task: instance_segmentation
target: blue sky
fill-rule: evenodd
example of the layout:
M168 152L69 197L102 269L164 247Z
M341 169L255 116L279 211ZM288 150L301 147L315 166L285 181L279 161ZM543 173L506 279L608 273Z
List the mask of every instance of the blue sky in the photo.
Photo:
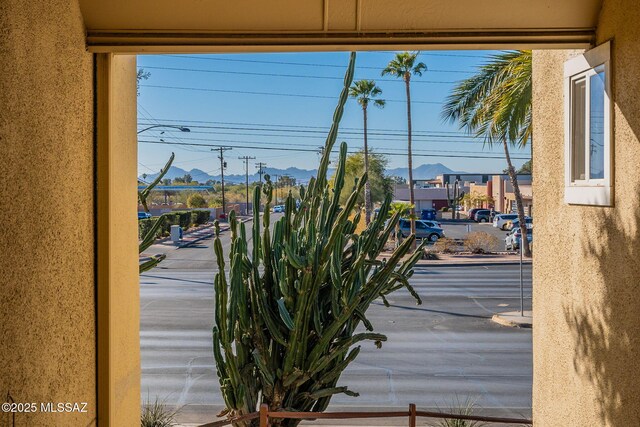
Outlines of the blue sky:
M269 167L286 168L292 166L308 169L316 168L319 156L313 151L323 144L342 85L342 79L349 55L345 52L325 53L234 54L216 55L138 55L138 66L151 73L150 79L142 82L138 99L138 117L139 129L158 123L188 126L192 131L188 133L156 128L139 135L139 173L157 172L174 150L176 154L174 165L187 170L197 168L213 175L220 173L218 157L207 146L183 146L147 143L143 141L221 145L234 147L225 154L228 164L227 173L244 173L244 166L239 156L253 156L250 173L256 172L254 162L265 162ZM434 51L421 53L419 59L427 65L428 71L412 80L412 113L414 137L414 165L439 162L453 169L471 172L491 172L506 168L504 158L486 158L503 155L500 147L489 148L458 130L455 124L443 123L440 115L442 103L457 81L472 75L477 66L487 61L488 51ZM388 156L392 168L406 166L406 108L403 82L389 76L381 77L379 73L393 56L393 52L360 52L357 57L355 79L375 79L387 102L385 109L369 108L369 144L372 150L397 154ZM345 109L339 140L346 140L351 151L362 147L362 110L355 100L350 99ZM522 164L531 155L528 149L512 151L515 166ZM478 156L483 158L466 158L457 156Z

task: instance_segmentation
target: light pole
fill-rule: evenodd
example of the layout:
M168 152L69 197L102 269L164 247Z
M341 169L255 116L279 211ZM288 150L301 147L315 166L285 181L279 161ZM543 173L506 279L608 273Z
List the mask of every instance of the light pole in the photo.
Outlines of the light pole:
M160 125L153 125L143 129L137 132L137 134L139 134L146 131L151 129L160 127L165 128L172 128L180 130L182 132L191 132L190 128L182 126L174 125L162 125L158 124Z

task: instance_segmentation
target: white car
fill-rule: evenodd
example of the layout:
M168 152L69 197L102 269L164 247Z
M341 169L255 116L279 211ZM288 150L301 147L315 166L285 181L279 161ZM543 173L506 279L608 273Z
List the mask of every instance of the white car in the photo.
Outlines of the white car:
M283 205L275 205L272 210L273 213L283 213L285 209L285 206Z
M498 228L502 230L506 230L508 222L517 219L518 215L516 214L499 214L494 216L493 223L493 227Z

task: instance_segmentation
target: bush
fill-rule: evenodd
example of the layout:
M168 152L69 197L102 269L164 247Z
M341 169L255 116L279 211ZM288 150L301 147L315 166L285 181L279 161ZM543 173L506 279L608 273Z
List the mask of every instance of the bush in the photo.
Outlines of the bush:
M153 403L149 401L144 402L142 406L141 417L141 427L170 427L176 425L175 419L176 411L169 410L163 402L159 402L157 398Z
M210 217L210 211L206 210L195 210L191 211L191 222L194 224L199 225L204 224L208 222Z
M456 253L460 251L460 246L458 242L453 239L445 238L440 238L433 246L433 251L440 253Z
M208 203L207 202L201 194L195 193L191 195L190 195L187 200L187 206L191 208L204 208L208 207Z
M466 238L464 243L465 249L475 254L491 253L499 249L500 240L497 237L485 232L471 232Z
M449 208L447 207L443 207L439 210L442 212L448 212L449 210Z
M140 241L141 240L148 234L155 223L156 219L158 218L152 218L148 219L142 219L138 220L138 229L139 233L138 237ZM159 229L156 235L160 235L163 229Z

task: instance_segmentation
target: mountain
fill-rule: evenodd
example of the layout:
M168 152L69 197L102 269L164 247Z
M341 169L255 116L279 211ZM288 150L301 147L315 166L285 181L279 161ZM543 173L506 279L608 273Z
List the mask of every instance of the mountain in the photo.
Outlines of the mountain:
M301 183L307 183L311 177L316 175L317 169L309 170L292 167L285 169L272 168L266 167L263 172L273 177L276 175L287 175L291 176ZM195 168L188 171L178 167L171 166L165 177L172 179L190 174L193 180L198 182L203 183L209 180L220 181L221 175L210 175L206 172ZM414 168L414 179L430 179L435 177L444 173L457 173L440 163L434 164L424 164ZM242 174L225 174L225 182L234 183L245 183L245 176ZM408 168L387 169L387 175L408 178ZM144 179L141 175L140 178L147 182L152 181L159 174L147 174ZM260 175L256 172L249 175L249 181L254 182L259 181ZM330 169L329 174L333 173Z
M179 167L171 166L164 178L174 179L185 175L190 174L193 180L198 182L203 183L209 180L220 181L222 175L211 175L206 172L196 168L192 169L188 171ZM293 177L299 182L306 182L317 173L317 170L309 170L292 167L285 169L272 168L266 167L263 172L272 176L279 175L288 175ZM245 183L245 174L225 174L225 182L234 183ZM255 182L260 180L260 175L255 169L249 176L249 182ZM139 178L147 182L151 181L157 177L159 173L153 174L146 174L146 177L140 176Z
M417 167L413 168L413 179L415 180L432 179L439 175L451 173L465 173L461 171L455 171L439 163L434 164L423 164ZM403 168L388 169L386 172L388 176L399 176L408 180L408 168Z

